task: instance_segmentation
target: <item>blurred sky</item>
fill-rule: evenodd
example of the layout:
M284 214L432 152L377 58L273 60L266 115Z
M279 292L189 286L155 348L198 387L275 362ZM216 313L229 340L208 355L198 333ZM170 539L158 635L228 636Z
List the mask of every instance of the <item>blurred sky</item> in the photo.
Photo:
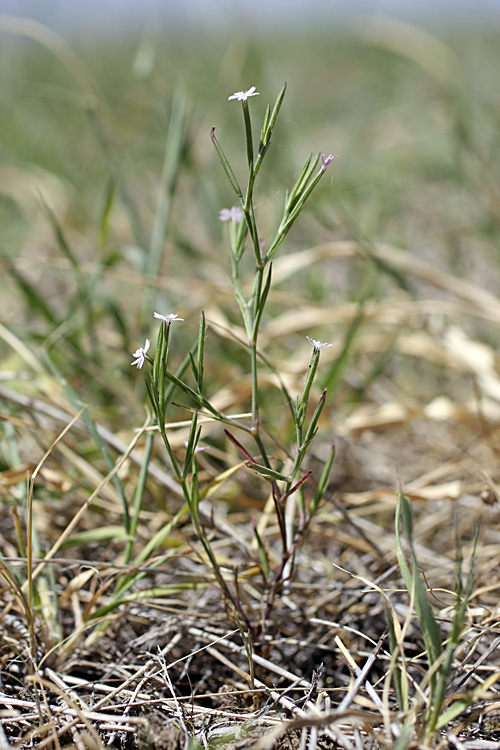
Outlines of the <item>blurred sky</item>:
M0 12L28 16L44 22L57 30L81 30L122 31L125 26L133 27L147 20L160 21L175 26L210 26L214 28L228 26L272 27L285 29L305 23L313 27L321 25L337 16L346 17L361 14L382 14L425 23L438 23L442 26L455 25L461 21L484 23L500 22L500 0L0 0Z

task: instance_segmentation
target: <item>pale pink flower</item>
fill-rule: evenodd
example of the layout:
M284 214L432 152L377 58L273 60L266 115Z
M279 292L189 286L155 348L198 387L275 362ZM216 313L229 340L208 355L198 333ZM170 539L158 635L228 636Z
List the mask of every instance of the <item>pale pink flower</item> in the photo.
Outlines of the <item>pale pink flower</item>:
M163 315L156 312L154 312L154 317L163 321L167 323L170 323L174 321L182 321L185 320L180 318L176 315L178 314L173 314Z
M318 350L322 348L326 348L332 346L332 344L330 343L323 343L313 339L308 336L306 336L306 337L308 341L314 348Z
M334 158L335 157L331 154L325 157L325 155L321 153L321 157L323 165L323 169L326 169L331 162L332 162Z
M146 357L147 352L150 346L150 340L146 339L144 347L138 348L132 355L137 358L130 365L137 365L137 368L140 369L143 367Z
M259 95L259 92L256 92L256 87L252 86L249 90L245 91L240 91L228 97L228 100L232 100L235 99L239 101L246 101L250 96L254 96Z
M237 224L241 223L243 213L241 207L234 206L229 209L225 208L220 210L219 215L219 220L222 222L233 221Z
M196 454L210 449L210 446L196 446L194 453ZM188 441L184 441L184 444L187 449L188 446Z

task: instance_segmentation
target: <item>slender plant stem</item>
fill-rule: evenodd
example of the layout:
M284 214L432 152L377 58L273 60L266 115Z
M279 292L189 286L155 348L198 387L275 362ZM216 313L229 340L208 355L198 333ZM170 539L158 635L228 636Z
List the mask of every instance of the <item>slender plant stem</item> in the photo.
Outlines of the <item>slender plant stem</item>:
M142 502L149 464L152 452L154 440L154 432L151 431L146 434L146 444L138 484L136 490L133 514L131 521L130 529L124 554L124 564L129 564L132 554L133 547L139 519L139 514L142 506Z
M257 361L256 343L252 342L250 346L251 369L252 391L251 403L252 419L252 431L257 434L259 427L259 413L258 390Z

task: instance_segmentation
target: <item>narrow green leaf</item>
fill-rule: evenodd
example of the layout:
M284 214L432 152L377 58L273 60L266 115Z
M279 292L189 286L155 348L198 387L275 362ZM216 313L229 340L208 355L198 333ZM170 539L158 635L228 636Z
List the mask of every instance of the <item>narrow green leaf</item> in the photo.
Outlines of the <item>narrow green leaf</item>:
M246 141L247 158L249 173L250 177L253 175L254 155L252 128L248 100L243 100L242 105L243 113L244 117Z
M61 250L63 254L69 261L74 268L80 270L80 265L67 240L60 224L55 215L46 202L41 198L44 211L51 225L54 232L59 249Z
M273 480L278 481L287 481L288 477L279 472L262 465L248 461L246 465L264 478Z
M306 160L298 177L291 191L287 191L287 199L285 203L285 215L289 213L295 202L299 197L304 184L308 183L311 164L313 157L312 152Z
M190 431L187 443L186 450L183 475L185 479L191 469L192 460L200 437L201 429L197 425L197 419L198 415L196 410L192 417Z
M198 369L193 353L189 352L191 371L196 382L198 381Z
M317 431L317 426L323 409L325 404L327 391L324 389L314 412L307 430L306 435L304 439L304 444L309 444L312 440Z
M311 390L313 385L319 362L320 354L318 349L314 348L311 357L304 388L296 407L297 423L298 421L302 427L305 418Z
M254 179L259 170L265 155L270 145L272 136L285 94L287 84L285 83L278 96L272 112L270 114L270 106L267 107L259 143L259 153L254 168L253 175Z
M310 505L309 514L311 518L315 513L324 494L328 485L329 474L334 460L336 451L334 442L332 442L331 450L323 468L322 474Z
M227 159L222 149L215 136L215 126L211 130L211 136L212 142L215 148L221 164L232 186L242 205L244 202L243 194L237 180Z
M194 526L198 536L200 537L199 505L200 499L198 477L198 471L196 455L193 450L192 461L192 473L190 499L190 511ZM199 432L198 437L199 439Z
M162 376L161 371L162 354L164 354L164 343L165 333L164 326L160 325L157 337L156 347L156 351L154 359L153 370L152 377L153 375L153 381L157 390L159 389L159 384Z
M430 666L434 664L441 654L442 648L442 642L440 630L432 612L424 585L422 581L413 546L411 509L408 500L400 490L396 511L396 552L401 572L408 592L415 591L415 606L419 623L422 633ZM407 543L410 560L410 567L406 562L399 532L399 525L400 521Z
M260 298L256 314L255 319L253 330L253 339L257 336L260 326L261 319L264 311L269 292L271 287L272 277L272 262L269 266L268 272Z
M269 103L266 108L265 114L260 136L259 147L259 157L262 151L265 146L267 140L266 136L269 124L271 109Z
M275 126L286 92L287 86L286 82L279 93L272 112L266 132L266 140L269 141Z
M146 386L150 402L152 406L157 422L161 423L163 417L158 398L158 394L155 386L151 376L148 372L146 378Z
M323 381L323 387L327 387L331 393L335 393L349 360L349 357L356 335L360 328L364 319L364 301L361 301L355 316L351 322L343 338L342 349L339 355L334 361Z
M146 441L143 458L142 462L134 499L134 505L132 514L130 532L124 554L124 564L128 564L131 559L133 547L135 539L146 486L149 465L151 458L154 441L154 431L149 431L146 436Z
M206 336L206 320L204 311L201 311L200 322L198 337L197 364L197 375L196 379L200 397L203 393L204 363L205 342Z
M406 671L401 659L401 654L398 654L399 650L399 645L396 636L394 625L392 612L386 607L385 616L389 637L389 645L390 651L393 661L397 659L392 672L392 677L401 712L408 712L408 681Z
M168 586L163 586L140 590L125 597L122 597L111 603L100 608L93 613L91 619L94 620L104 617L115 610L123 604L148 598L155 599L160 599L178 594L184 591L207 587L206 581L184 581ZM137 580L145 576L143 573L137 573Z
M154 535L137 556L134 561L134 564L138 565L144 562L153 556L156 551L165 541L170 535L172 531L178 523L180 519L188 513L188 508L187 504L184 504L174 517ZM158 565L163 564L163 559L156 564ZM129 584L132 585L134 581Z
M469 693L463 694L446 709L441 715L435 725L436 730L444 729L448 723L465 711L468 707L480 700L485 701L488 697L493 698L493 694L488 694L489 689L500 680L500 672L495 672L489 676Z
M115 180L112 176L107 182L104 194L104 201L99 222L99 231L98 235L99 239L99 246L104 249L108 243L110 231L110 221L111 213L114 202L116 191L116 184Z
M167 134L159 189L157 199L156 208L149 248L144 261L144 274L155 278L159 272L166 234L167 234L171 203L175 192L177 181L186 135L188 113L185 95L180 90L176 90L173 97ZM144 321L148 320L151 313L152 301L155 291L152 286L144 296Z
M59 321L49 305L32 284L16 269L12 265L7 268L9 274L13 277L25 299L27 304L27 308L33 313L38 312L50 324L55 327L59 326Z
M124 541L127 536L123 526L111 525L108 526L98 527L73 534L61 545L61 549L85 545L97 542Z
M202 406L204 405L204 399L200 398L199 394L194 391L191 387L186 384L175 375L169 371L165 369L165 378L170 381L173 385L186 394L192 397L195 402Z
M133 348L131 343L129 329L123 310L112 298L107 298L102 301L114 321L115 321L116 327L121 336L123 349L129 351Z

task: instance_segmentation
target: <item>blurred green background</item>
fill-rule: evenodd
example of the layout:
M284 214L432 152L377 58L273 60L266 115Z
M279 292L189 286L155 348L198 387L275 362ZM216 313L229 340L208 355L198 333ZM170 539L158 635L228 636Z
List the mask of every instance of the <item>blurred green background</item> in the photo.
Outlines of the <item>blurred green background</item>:
M176 337L192 340L199 311L208 304L219 305L230 322L239 322L230 289L226 228L218 221L218 211L235 201L209 140L212 125L237 174L243 179L245 156L240 106L226 99L235 91L256 85L261 94L250 102L256 133L267 102L273 102L285 80L288 90L281 118L258 188L258 212L264 238L271 238L287 190L310 152L332 153L337 157L280 252L284 255L325 242L387 243L495 293L498 289L499 158L497 149L499 113L497 78L499 63L498 31L478 26L429 29L412 22L381 17L358 18L317 29L199 29L143 26L114 33L59 34L35 21L3 16L0 25L0 233L1 273L0 320L40 354L47 352L86 397L108 404L120 400L135 378L128 360L149 329L152 308L181 313L191 326ZM341 261L313 267L277 286L270 307L274 313L308 304L329 305L426 293L425 285L382 263ZM325 328L309 331L317 338L346 342L349 332L343 322L325 321ZM214 343L213 355L237 364L239 355L226 339ZM471 330L496 346L496 328L483 321ZM12 349L2 343L5 370L18 369ZM294 336L279 341L284 360L294 355Z

